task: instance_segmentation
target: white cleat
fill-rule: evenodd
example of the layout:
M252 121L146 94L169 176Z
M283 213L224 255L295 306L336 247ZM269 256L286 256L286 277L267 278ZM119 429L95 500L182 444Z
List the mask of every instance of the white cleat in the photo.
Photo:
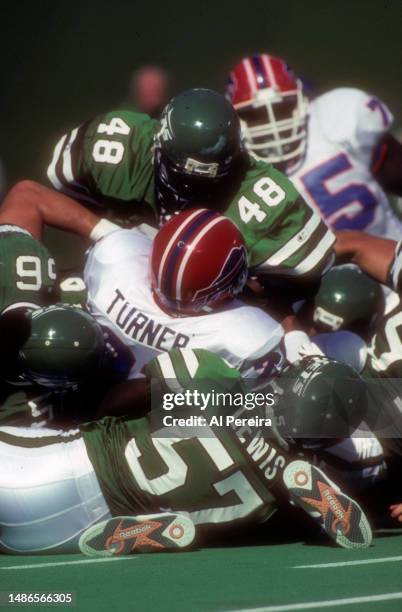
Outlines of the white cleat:
M372 540L372 532L367 518L358 504L348 496L318 468L303 460L295 460L286 467L283 474L283 478L285 485L289 491L291 500L294 504L307 512L311 517L320 522L329 536L340 546L346 548L361 548L368 547Z
M83 554L94 557L108 557L120 555L178 550L190 547L195 537L195 527L190 518L183 514L165 512L167 513L131 516L119 516L96 524L87 529L81 536L79 542L79 548Z

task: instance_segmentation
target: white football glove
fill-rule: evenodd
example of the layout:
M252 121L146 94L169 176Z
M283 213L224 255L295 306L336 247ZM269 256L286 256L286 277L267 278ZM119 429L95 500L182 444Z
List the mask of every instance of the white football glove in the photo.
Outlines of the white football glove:
M315 355L320 356L325 355L318 346L318 345L313 342L305 332L296 330L286 333L284 336L284 343L287 359L290 363L294 363L306 356L313 356Z

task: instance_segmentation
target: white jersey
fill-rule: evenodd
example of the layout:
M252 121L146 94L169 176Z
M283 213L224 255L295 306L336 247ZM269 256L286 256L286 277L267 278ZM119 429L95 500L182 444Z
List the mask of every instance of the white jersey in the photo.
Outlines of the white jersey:
M222 311L199 316L174 317L159 308L153 297L149 272L152 241L141 232L134 229L115 231L105 237L95 245L89 254L84 271L84 279L88 289L88 305L91 312L103 326L112 331L131 351L135 360L128 378L142 377L142 368L153 358L163 352L178 347L201 348L210 350L224 359L233 367L242 371L243 376L254 375L270 366L266 356L277 348L283 336L282 326L260 309L248 306L238 300L233 300L228 308Z
M318 97L309 104L309 118L306 155L301 165L294 170L290 169L288 173L295 186L310 206L319 210L330 227L335 230L350 229L365 231L388 238L399 239L402 235L402 224L392 211L385 193L373 175L372 171L373 161L380 138L388 131L393 119L389 110L380 100L359 90L350 88L338 88Z

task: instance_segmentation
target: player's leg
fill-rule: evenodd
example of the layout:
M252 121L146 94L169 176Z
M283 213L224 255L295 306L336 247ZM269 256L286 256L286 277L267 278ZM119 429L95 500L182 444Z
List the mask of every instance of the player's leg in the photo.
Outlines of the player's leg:
M387 469L382 446L378 439L370 431L360 433L356 432L350 437L317 451L317 465L332 479L342 486L346 486L353 495L361 495L385 479L387 475Z
M84 442L79 431L60 432L56 430L0 427L0 552L12 554L25 554L78 552L78 541L82 532L92 524L111 516L99 486L95 473L87 455Z

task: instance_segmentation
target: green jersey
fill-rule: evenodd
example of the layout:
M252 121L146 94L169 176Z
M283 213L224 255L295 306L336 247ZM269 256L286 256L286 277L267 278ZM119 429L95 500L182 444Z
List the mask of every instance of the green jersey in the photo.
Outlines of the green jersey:
M22 305L41 306L51 303L52 290L56 277L55 262L44 245L29 234L26 230L14 225L0 225L0 262L1 266L0 287L0 312L11 305L17 303Z
M82 277L82 273L78 271L67 271L58 275L58 302L85 309L87 300L87 289L84 281Z
M380 439L386 454L396 454L402 457L402 426L401 422L402 402L402 262L402 255L401 242L396 247L395 255L390 267L387 285L395 290L386 297L384 311L378 315L375 325L375 332L368 349L367 363L363 374L368 380L368 417L367 421L372 429Z
M112 384L108 379L109 373L106 369L100 373L100 377L95 388L93 384L75 389L55 390L23 381L21 377L13 383L0 380L0 426L13 426L39 428L46 427L57 429L70 429L80 423L87 422L95 416L97 406Z
M396 248L395 254L389 270L389 276L387 284L394 292L387 296L384 311L378 316L375 326L375 333L368 351L368 364L367 368L368 374L375 377L392 378L402 378L402 258L402 243L399 243Z
M18 387L4 383L0 385L0 426L39 427L50 426L54 416L53 409L52 392L39 387L30 385Z
M71 131L60 140L55 149L52 161L48 169L48 176L54 187L87 204L101 206L112 211L115 220L129 216L131 224L147 222L157 226L159 222L160 210L153 165L153 148L154 136L160 129L160 123L145 115L130 111L111 111ZM220 190L216 197L219 201L208 200L208 205L226 215L237 225L245 240L249 255L249 265L261 272L296 277L317 275L332 261L332 248L335 238L317 213L304 202L290 181L271 165L247 156L238 174L224 193Z
M133 420L125 418L108 418L81 426L89 457L95 469L102 491L113 514L118 515L142 513L164 509L189 512L195 524L230 524L249 519L260 520L268 518L276 507L274 489L286 463L285 456L270 439L266 440L259 427L239 426L233 428L215 427L209 423L201 427L183 427L180 423L170 426L161 424L168 412L161 408L159 416L152 411L144 418ZM159 356L147 366L147 374L167 388L188 389L197 381L214 380L214 389L225 393L241 386L239 374L227 366L219 357L201 349L175 349ZM186 416L185 408L177 413Z

